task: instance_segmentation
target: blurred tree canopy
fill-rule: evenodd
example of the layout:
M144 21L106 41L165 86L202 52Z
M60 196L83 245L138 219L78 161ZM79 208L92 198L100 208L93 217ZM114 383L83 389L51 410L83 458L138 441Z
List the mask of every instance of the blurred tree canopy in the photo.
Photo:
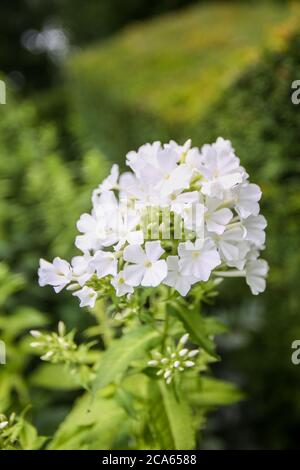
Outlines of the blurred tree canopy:
M100 148L114 161L123 161L123 155L146 141L194 138L196 144L200 145L208 139L198 139L202 124L213 103L221 102L223 93L243 72L245 68L256 62L265 48L281 47L288 35L296 26L300 16L300 10L264 2L256 3L255 8L250 4L228 2L221 4L198 5L183 11L180 15L173 15L144 24L136 25L103 43L93 45L72 55L65 65L70 86L69 91L87 141ZM134 73L123 73L131 69Z
M1 33L0 50L0 70L9 75L11 79L18 88L23 88L27 90L31 90L48 86L52 83L54 71L53 66L49 58L46 54L33 54L22 46L22 36L27 30L34 29L39 30L45 20L52 11L51 2L42 2L36 1L32 2L25 0L2 0L0 8L0 29Z
M103 39L130 22L139 20L187 5L195 0L141 0L90 0L84 3L79 0L1 0L0 27L1 34L0 51L0 70L9 76L15 86L27 92L31 92L40 88L47 88L57 82L57 64L54 64L46 50L34 51L27 49L24 44L24 36L32 31L39 32L48 24L65 30L73 45L80 46L96 40Z
M63 24L67 29L74 44L82 45L108 36L115 32L127 24L160 14L171 10L180 8L189 4L197 2L197 0L117 0L103 0L97 1L93 0L85 3L84 6L80 0L54 0L55 6L61 19Z

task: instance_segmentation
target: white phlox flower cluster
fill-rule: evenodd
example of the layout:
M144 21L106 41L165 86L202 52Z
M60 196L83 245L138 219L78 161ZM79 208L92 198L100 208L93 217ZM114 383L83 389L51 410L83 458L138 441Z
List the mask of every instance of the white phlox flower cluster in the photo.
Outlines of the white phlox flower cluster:
M257 185L249 182L249 177L235 153L230 141L218 138L215 143L198 148L192 146L189 140L182 146L172 141L163 145L159 142L144 145L136 151L128 152L126 162L131 171L120 174L118 166L113 164L111 173L92 194L92 212L81 215L77 225L79 232L74 245L83 253L73 258L71 263L56 257L52 263L40 260L39 280L40 286L51 285L57 293L67 286L80 301L80 306L93 307L100 292L101 283L111 284L117 296L131 295L138 286L154 287L164 284L178 291L182 296L186 296L193 284L207 281L212 277L243 276L254 295L264 291L268 269L267 262L259 258L260 252L264 249L266 221L260 213L261 190Z
M164 378L167 384L170 384L174 377L178 372L183 372L184 370L195 366L195 359L199 353L199 349L195 349L191 350L186 347L186 344L189 338L189 334L185 333L180 339L176 348L177 349L173 349L169 346L168 346L164 355L158 351L152 351L152 359L148 361L148 366L153 367L157 369L156 375Z
M55 332L50 334L44 333L40 331L36 330L31 330L30 333L34 340L34 341L30 343L30 347L37 348L43 353L40 360L47 361L57 363L62 361L62 359L67 359L69 355L77 349L77 346L74 342L72 333L68 335L66 333L66 328L64 323L61 320L58 325L58 333Z

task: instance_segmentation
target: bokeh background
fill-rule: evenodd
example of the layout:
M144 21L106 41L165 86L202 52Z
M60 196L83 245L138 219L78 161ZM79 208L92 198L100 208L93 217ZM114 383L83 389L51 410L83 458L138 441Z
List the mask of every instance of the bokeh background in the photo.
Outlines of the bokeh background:
M7 104L0 106L0 337L7 345L7 366L0 366L0 411L22 410L29 401L33 403L31 415L41 434L51 434L70 409L78 393L74 384L59 381L60 368L43 365L30 352L27 333L30 328L53 327L60 318L80 331L91 321L88 313L79 310L77 301L68 295L56 296L50 288L38 288L36 274L39 258L68 257L75 253L73 242L76 220L83 211L88 210L91 191L107 173L111 161L123 163L126 152L148 141L177 139L180 143L191 137L196 146L211 142L220 135L230 139L253 181L261 185L263 192L262 209L268 220L266 257L271 266L267 292L255 299L242 284L226 282L216 302L206 307L207 314L214 312L229 326L230 332L218 341L222 362L214 366L214 373L239 385L247 397L243 402L212 412L207 429L202 433L201 448L226 449L288 449L300 447L300 368L291 363L291 342L300 338L300 230L300 107L291 102L292 82L300 78L300 2L275 1L111 0L0 0L0 76L7 85Z

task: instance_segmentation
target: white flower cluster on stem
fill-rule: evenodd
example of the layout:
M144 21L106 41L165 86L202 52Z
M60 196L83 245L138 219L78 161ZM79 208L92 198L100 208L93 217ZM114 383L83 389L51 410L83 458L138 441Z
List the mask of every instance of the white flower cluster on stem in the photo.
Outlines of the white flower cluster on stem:
M186 296L194 283L208 281L212 275L219 277L244 277L254 295L264 291L268 269L267 262L259 258L260 252L264 249L266 221L260 213L261 190L257 185L249 182L249 177L229 141L219 137L216 142L201 148L191 147L191 140L182 146L172 141L163 145L159 142L144 145L135 152L128 152L127 163L131 170L120 175L118 165L113 165L111 173L92 194L92 213L82 215L77 224L79 232L74 245L83 253L73 258L71 263L56 257L52 263L40 260L39 281L41 286L49 284L58 292L67 286L80 301L80 305L93 307L99 294L99 286L104 278L114 287L117 296L131 295L138 286L153 287L164 284L177 290L182 296Z
M190 350L185 346L189 338L189 334L185 333L180 339L175 350L168 346L164 355L158 351L152 351L152 359L148 362L148 366L153 367L157 369L156 375L164 378L167 384L170 384L177 372L183 372L185 369L190 368L195 366L195 359L201 350L197 349Z

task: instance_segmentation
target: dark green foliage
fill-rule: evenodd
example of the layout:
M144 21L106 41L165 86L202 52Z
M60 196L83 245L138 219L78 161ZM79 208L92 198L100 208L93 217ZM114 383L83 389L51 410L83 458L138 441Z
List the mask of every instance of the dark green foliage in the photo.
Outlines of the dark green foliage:
M26 92L49 86L53 82L55 70L54 65L46 54L33 54L24 48L21 40L24 33L29 30L40 30L48 17L53 13L52 2L29 2L21 0L2 0L0 8L0 28L1 32L0 55L0 71L8 74L17 87L24 88Z

